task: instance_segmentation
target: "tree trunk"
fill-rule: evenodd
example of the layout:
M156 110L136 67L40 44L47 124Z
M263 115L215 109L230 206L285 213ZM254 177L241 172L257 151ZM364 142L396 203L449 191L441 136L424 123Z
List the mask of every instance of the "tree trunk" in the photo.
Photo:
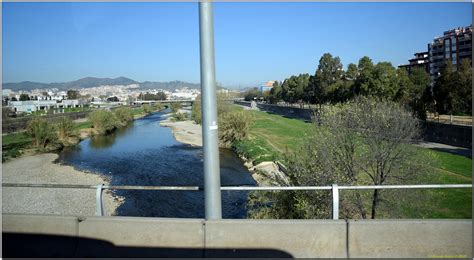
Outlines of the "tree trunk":
M378 195L379 197L378 191L379 190L375 189L373 195L372 209L372 213L370 214L372 214L371 219L375 219L376 213L376 209L378 202Z
M356 191L356 203L362 218L362 219L366 219L367 217L362 201L362 200L358 191Z

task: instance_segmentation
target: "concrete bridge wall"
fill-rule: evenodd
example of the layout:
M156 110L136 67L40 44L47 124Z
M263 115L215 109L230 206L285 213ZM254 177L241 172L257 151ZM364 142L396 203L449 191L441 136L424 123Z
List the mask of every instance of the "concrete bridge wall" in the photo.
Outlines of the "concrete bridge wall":
M415 257L419 258L440 257L472 257L472 220L348 220L229 220L207 221L200 219L180 219L121 217L73 217L3 214L3 256L86 257L316 257Z

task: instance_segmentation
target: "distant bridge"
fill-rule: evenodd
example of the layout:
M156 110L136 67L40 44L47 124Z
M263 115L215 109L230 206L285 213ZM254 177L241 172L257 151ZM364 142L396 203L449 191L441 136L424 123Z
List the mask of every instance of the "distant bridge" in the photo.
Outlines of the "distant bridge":
M135 105L150 104L154 104L158 103L165 104L179 103L183 105L192 105L194 102L194 100L189 99L187 100L140 100L134 101L131 103Z

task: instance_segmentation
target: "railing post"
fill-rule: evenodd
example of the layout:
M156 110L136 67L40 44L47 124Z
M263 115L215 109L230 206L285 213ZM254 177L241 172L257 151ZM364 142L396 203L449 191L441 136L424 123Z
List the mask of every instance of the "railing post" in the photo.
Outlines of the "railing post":
M200 51L201 81L201 97L203 145L204 177L205 215L206 219L210 220L221 219L222 217L221 207L220 172L218 138L217 109L215 74L214 43L213 22L212 6L211 2L205 1L199 2Z
M99 184L98 186L97 184L96 195L96 216L104 216L104 210L102 198L103 184Z
M332 184L332 216L335 220L339 219L339 189L337 184Z

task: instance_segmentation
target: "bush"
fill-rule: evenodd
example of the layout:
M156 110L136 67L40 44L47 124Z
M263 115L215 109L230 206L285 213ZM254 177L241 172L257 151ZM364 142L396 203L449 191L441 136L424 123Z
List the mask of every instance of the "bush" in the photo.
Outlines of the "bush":
M95 129L100 133L102 134L107 133L112 131L119 126L120 123L115 114L109 111L103 110L98 110L91 112L89 115L89 120L90 120L92 124L94 129Z
M143 104L143 109L146 114L150 114L152 111L152 109L150 105L149 104L145 104L144 106Z
M198 97L196 97L193 104L191 113L191 117L197 125L202 123L201 104L201 99L199 95Z
M174 113L172 116L172 121L184 121L188 119L188 114L186 113Z
M251 126L253 122L253 118L248 114L243 111L228 111L230 112L223 113L219 115L219 138L220 142L224 147L228 147L232 146L236 142L241 141L247 138Z
M153 107L156 111L160 111L164 109L164 108L163 104L159 103L155 103L153 106Z
M116 109L115 108L114 113L115 115L122 125L126 125L130 122L133 121L134 118L132 110L130 107L121 107Z
M172 113L176 113L181 107L181 104L179 103L171 103L171 106L170 106Z
M57 136L53 125L47 121L43 119L37 118L35 118L28 124L27 129L27 134L34 139L33 142L35 146L41 148L45 148L49 143L56 142L57 140Z
M66 117L62 117L56 124L56 127L58 131L58 136L60 140L64 140L74 135L74 124L70 118Z

